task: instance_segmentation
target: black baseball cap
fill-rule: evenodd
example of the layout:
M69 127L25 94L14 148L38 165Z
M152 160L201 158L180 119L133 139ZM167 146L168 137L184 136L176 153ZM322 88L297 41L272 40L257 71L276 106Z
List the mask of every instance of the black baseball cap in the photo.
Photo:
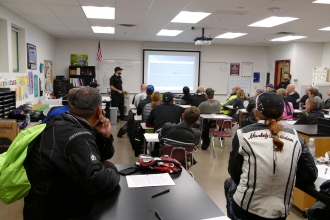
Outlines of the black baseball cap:
M90 85L90 87L96 88L97 86L101 86L95 82L91 82Z
M124 70L120 67L117 67L113 70L116 72L119 70Z
M174 98L173 93L169 92L167 92L163 94L163 102L171 102L173 99Z
M256 106L257 110L261 112L266 118L276 119L282 116L284 111L284 105L282 97L275 93L263 93L256 97Z
M205 92L206 93L208 97L210 97L214 96L214 90L211 88L207 88Z

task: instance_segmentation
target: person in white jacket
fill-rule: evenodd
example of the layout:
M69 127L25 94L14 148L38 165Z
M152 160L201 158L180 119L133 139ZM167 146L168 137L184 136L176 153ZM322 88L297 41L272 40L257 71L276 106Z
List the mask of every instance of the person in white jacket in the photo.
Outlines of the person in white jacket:
M229 209L234 219L251 220L264 220L268 219L277 220L284 220L289 214L290 209L293 203L293 190L296 180L299 182L313 183L317 177L317 169L304 139L300 137L294 129L281 127L277 122L282 119L284 107L282 98L275 93L262 93L256 99L256 109L255 113L258 123L255 123L238 130L232 142L232 150L230 155L228 171L233 182L238 186L229 203Z

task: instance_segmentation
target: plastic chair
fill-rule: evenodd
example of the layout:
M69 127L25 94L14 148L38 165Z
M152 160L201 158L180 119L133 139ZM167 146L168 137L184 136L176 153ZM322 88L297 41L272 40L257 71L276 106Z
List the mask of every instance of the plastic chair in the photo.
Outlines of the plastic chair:
M217 137L218 137L221 145L221 148L223 148L223 144L221 138L229 137L232 138L232 132L231 130L233 125L232 120L231 120L225 119L227 120L218 120L218 123L219 129L210 130L210 136L212 137L212 141L213 153L215 159L215 155L214 138Z
M193 165L193 160L194 162L193 156L193 152L194 154L195 150L194 146L181 147L175 146L170 146L166 145L164 146L163 147L163 153L164 155L168 155L172 158L173 158L179 161L180 163L184 165L185 169L189 172L192 177L194 177L192 173L188 171ZM190 158L191 165L188 165L188 158Z

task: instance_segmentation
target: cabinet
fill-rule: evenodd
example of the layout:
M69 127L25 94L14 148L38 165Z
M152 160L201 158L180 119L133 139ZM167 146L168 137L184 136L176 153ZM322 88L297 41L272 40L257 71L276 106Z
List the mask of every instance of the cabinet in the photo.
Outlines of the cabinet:
M15 91L8 91L4 92L0 92L0 119L4 119L8 118L8 115L10 111L16 108L16 95Z
M63 97L68 94L69 88L70 90L70 85L69 80L63 79L55 79L54 82L54 95L55 95L57 99L61 97Z
M95 75L96 77L95 70L95 66L86 66L82 67L76 66L70 66L69 69L69 77L70 83L72 83L74 88L75 87L82 86L86 86L90 85L91 82L95 81Z

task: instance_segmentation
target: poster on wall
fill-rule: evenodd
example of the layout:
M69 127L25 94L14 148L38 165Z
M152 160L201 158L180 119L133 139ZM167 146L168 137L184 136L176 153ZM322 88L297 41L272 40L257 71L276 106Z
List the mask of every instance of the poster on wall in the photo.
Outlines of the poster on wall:
M88 55L86 54L71 54L70 59L70 65L73 66L88 66Z
M230 63L230 75L233 76L239 76L240 70L240 63Z
M44 62L45 81L45 92L49 93L47 94L52 94L53 92L53 83L54 77L53 79L53 74L52 69L53 71L53 65L52 61L46 60Z
M37 53L36 46L32 44L28 43L27 44L27 65L28 69L35 70L37 69Z
M39 80L38 79L38 75L35 75L33 76L34 80L34 97L38 97L38 92L39 94L38 88Z
M28 81L29 95L32 95L33 93L33 84L34 86L33 78L33 74L31 70L29 73L28 71Z
M260 83L260 72L254 72L253 75L253 83Z

